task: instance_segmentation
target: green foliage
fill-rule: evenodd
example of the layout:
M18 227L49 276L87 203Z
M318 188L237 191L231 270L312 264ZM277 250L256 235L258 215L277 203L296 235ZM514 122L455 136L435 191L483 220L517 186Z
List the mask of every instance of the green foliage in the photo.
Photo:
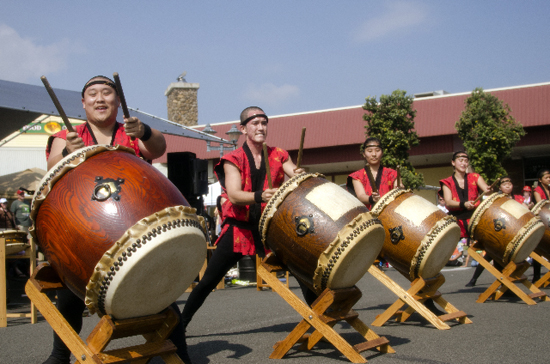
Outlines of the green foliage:
M423 176L415 171L409 161L409 152L410 148L419 144L419 139L414 129L414 119L416 115L416 110L412 110L413 96L406 96L406 91L398 90L394 90L391 95L382 95L379 102L373 97L367 97L363 109L369 112L364 115L364 119L367 123L366 127L366 137L376 137L380 139L384 150L384 154L382 160L382 165L394 169L398 166L402 166L400 168L403 185L408 188L414 189L424 185Z
M482 88L476 88L465 102L465 109L455 126L469 156L470 163L479 174L489 183L506 174L505 170L501 164L504 159L509 156L513 147L525 133L522 126L510 115L511 109L495 96L484 92Z

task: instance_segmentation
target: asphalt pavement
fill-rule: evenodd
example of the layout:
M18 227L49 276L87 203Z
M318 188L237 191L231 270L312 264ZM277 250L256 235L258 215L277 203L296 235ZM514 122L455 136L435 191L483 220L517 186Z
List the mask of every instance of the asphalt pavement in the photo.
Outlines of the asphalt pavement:
M504 296L499 300L476 304L476 299L495 279L485 271L474 288L465 288L473 273L472 267L445 267L442 272L446 279L440 290L444 298L459 309L465 311L473 324L450 322L451 330L438 330L416 312L404 323L389 322L380 328L371 325L377 315L382 313L398 298L389 289L368 273L357 284L363 295L354 307L362 321L371 327L378 335L387 337L396 354L382 354L374 350L361 353L372 364L401 363L462 363L466 362L485 363L547 363L548 336L546 331L550 318L550 302L537 301L537 305L529 306L518 298ZM345 363L349 361L329 343L321 342L310 351L299 351L297 345L281 360L268 359L275 343L285 338L301 319L300 315L277 294L269 290L257 291L255 286L228 286L211 294L188 327L188 341L190 355L194 364L223 363L263 363L268 362L286 364L299 363L304 364ZM33 325L28 318L8 318L8 327L0 329L0 364L43 363L51 351L52 328L39 314L39 322ZM24 280L10 279L8 312L21 312L29 310L29 301L24 295ZM345 322L335 324L335 330L352 345L361 342L362 337ZM393 268L385 269L386 274L406 290L410 283ZM140 337L115 340L108 349L135 345L144 341ZM98 321L98 315L85 317L81 337L86 338ZM298 297L302 298L297 281L291 276L290 288ZM184 293L177 302L182 309L189 293ZM162 359L154 358L151 363L162 363ZM532 268L526 274L531 278ZM550 294L550 289L543 289Z

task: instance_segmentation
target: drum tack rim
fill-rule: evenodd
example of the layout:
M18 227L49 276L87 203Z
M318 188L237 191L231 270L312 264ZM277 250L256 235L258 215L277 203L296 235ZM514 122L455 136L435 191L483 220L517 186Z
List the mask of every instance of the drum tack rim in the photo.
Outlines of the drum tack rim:
M188 228L197 228L204 236L205 232L194 208L183 206L175 206L166 208L147 217L138 221L135 225L128 229L118 241L114 243L112 247L106 251L94 269L94 272L90 278L86 288L86 292L85 303L91 314L97 313L101 316L107 313L105 309L105 299L108 293L110 283L116 274L124 264L142 245L160 238L163 232L169 230L187 227ZM204 243L204 255L206 258L206 237Z
M302 182L308 179L317 177L325 179L325 176L319 173L302 173L291 178L280 186L274 196L268 202L261 216L259 226L259 230L264 248L270 248L266 246L267 232L271 220L277 211L278 206L284 201L289 194L299 187Z

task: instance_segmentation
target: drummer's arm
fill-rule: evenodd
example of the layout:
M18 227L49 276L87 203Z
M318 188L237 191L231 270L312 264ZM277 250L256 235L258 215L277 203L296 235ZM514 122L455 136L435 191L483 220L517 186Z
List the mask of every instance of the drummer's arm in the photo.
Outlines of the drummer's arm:
M58 137L54 138L51 147L49 157L47 162L47 166L48 170L55 166L59 161L63 159L63 150L66 149L69 154L85 146L83 141L76 132L67 133L66 141L65 139Z
M289 177L294 177L294 176L305 172L306 171L302 168L298 168L292 161L290 157L289 157L287 161L283 163L283 169L285 174Z
M131 117L129 118L124 118L125 132L128 136L138 138L138 143L139 149L144 158L148 160L152 160L160 157L166 152L166 142L163 134L157 130L147 126L136 117ZM149 133L146 129L150 129L151 134L147 136L144 134ZM146 136L147 140L143 141L142 138Z
M460 202L458 201L453 200L452 195L452 193L449 187L443 184L442 188L443 192L443 196L445 200L445 204L447 208L460 208Z
M251 205L257 203L255 199L255 192L251 192L243 191L241 187L242 180L240 171L235 164L225 161L223 165L225 177L225 184L228 197L232 204L237 205ZM276 188L264 190L261 195L262 202L267 202L277 190Z
M366 205L370 205L371 204L369 200L370 196L366 193L362 183L358 180L354 179L352 181L353 186L356 196L362 203Z

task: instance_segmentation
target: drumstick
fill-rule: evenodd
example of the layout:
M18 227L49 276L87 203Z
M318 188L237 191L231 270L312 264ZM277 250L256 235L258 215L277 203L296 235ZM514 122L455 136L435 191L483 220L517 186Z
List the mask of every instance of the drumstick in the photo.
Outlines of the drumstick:
M500 180L500 178L498 178L498 179L494 181L492 185L489 187L488 191L484 192L477 197L476 200L474 200L473 204L475 205L478 201L490 191L493 190L493 189Z
M263 143L263 150L265 165L266 169L266 173L268 180L268 185L269 189L272 189L273 188L269 162L268 156L267 147L266 143Z
M128 108L126 102L119 75L116 71L113 74L113 78L114 78L117 91L121 104L121 109L122 107L123 114L126 119L130 118L130 116ZM135 137L131 137L132 140L135 140Z
M369 164L368 163L365 169L371 186L371 188L373 193L378 193L378 189L377 189L375 181Z
M70 132L74 132L74 129L63 109L53 90L45 76L41 76L41 79L48 93L59 113L69 133Z
M296 167L299 168L300 168L301 163L302 159L303 149L304 142L306 129L304 126L302 129L302 131L300 145L299 149L297 162Z

